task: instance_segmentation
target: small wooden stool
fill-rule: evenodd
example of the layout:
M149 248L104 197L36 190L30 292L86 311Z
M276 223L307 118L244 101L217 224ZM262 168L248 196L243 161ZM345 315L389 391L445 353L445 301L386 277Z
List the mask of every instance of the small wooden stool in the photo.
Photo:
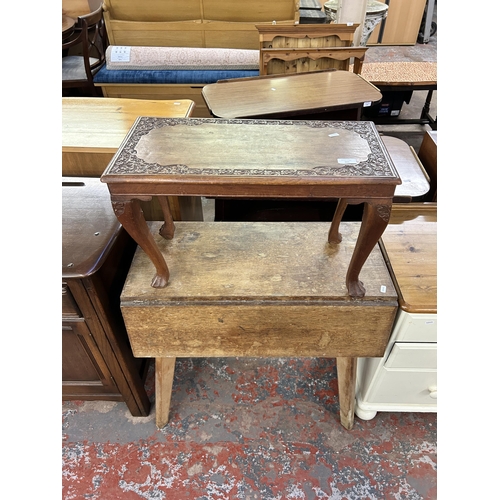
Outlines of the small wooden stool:
M357 357L381 356L385 350L397 308L397 295L378 245L374 248L362 270L361 277L367 289L363 299L353 299L348 295L344 279L359 229L360 223L342 223L343 240L339 245L331 246L326 242L330 224L322 222L290 223L221 223L178 222L174 239L166 240L157 233L161 224L151 223L151 230L160 249L172 265L171 280L166 288L154 288L149 285L155 267L144 252L138 248L121 296L121 308L135 357L156 357L156 422L159 429L167 425L176 357L336 357L337 365L341 424L348 429L353 428L355 378Z

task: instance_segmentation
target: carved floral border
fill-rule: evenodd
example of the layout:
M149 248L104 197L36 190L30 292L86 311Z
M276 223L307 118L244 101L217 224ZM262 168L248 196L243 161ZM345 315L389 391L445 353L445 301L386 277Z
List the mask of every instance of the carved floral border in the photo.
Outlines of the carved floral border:
M140 117L136 122L124 143L106 171L106 175L117 174L148 175L160 174L173 175L227 176L251 177L255 176L322 177L383 177L394 178L398 176L392 163L381 146L381 141L372 122L338 121L263 120L248 120L209 118L164 118ZM358 134L367 141L371 152L366 160L353 165L319 165L310 169L226 169L212 168L208 169L194 168L184 164L173 164L165 165L147 162L137 156L136 146L141 138L152 130L167 127L173 127L180 124L187 126L200 126L208 123L223 124L238 124L266 126L285 125L290 126L305 125L312 128L323 128L342 129L352 131Z

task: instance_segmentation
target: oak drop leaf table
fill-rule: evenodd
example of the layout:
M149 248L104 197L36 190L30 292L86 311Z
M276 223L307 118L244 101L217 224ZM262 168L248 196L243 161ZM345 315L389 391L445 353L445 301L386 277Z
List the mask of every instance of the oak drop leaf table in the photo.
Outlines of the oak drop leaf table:
M354 424L354 394L357 357L382 355L388 340L397 307L396 293L377 244L389 220L395 188L401 181L372 122L196 119L175 119L139 117L101 178L108 185L115 214L139 246L121 297L121 307L134 355L156 358L156 423L161 428L167 423L176 356L310 356L336 357L339 389L340 421L349 430ZM225 197L341 198L332 223L241 223L177 222L174 227L167 200L167 195ZM163 225L146 223L138 202L157 196L166 216ZM363 222L342 226L344 241L340 233L342 216L347 203L365 203ZM171 284L167 285L171 274L163 257L167 254L172 264ZM154 236L150 228L159 229Z
M368 256L378 241L388 223L395 189L401 181L373 122L197 119L178 119L139 117L101 177L101 181L108 184L114 211L122 225L151 259L156 269L151 286L160 288L167 286L170 272L163 256L153 238L140 208L140 200L148 201L157 196L166 220L159 233L166 238L172 238L175 230L167 199L167 195L188 196L320 199L340 198L328 235L329 244L338 244L343 240L338 228L347 204L365 203L360 231L346 276L346 285L350 297L364 297L365 289L358 276Z

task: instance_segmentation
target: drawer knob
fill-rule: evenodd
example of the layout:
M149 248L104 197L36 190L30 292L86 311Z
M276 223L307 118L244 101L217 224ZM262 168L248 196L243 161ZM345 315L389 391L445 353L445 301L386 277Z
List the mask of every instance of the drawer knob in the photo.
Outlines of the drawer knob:
M437 399L437 386L431 386L427 389L429 390L429 396L433 399Z

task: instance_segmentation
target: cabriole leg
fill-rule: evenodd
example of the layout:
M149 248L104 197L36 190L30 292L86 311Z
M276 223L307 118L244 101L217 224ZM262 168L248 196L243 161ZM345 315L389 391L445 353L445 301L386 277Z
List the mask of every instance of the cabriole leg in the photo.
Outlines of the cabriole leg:
M346 285L350 296L362 298L365 294L365 289L362 282L359 279L359 275L362 268L368 257L386 228L389 220L392 204L392 200L387 202L375 204L370 202L365 203L360 231L356 243L346 276Z
M152 281L151 285L156 288L162 288L167 285L169 277L169 271L166 262L155 241L150 231L141 208L139 200L135 199L125 201L112 199L112 205L117 218L124 228L149 257L156 269L156 273Z

